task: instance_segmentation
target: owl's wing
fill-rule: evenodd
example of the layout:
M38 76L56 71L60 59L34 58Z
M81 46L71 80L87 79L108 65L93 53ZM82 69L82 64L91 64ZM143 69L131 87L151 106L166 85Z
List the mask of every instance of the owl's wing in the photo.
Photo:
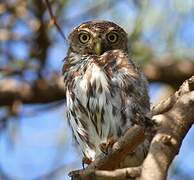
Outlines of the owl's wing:
M122 114L121 122L122 120L125 127L127 122L130 124L131 118L137 113L146 115L145 114L149 111L150 107L149 98L147 88L148 90L148 86L147 81L143 73L137 65L129 59L128 54L125 53L121 50L112 50L114 51L109 51L101 56L101 59L99 64L104 70L104 71L109 79L110 85L110 92L113 94L119 94L120 95L121 103L121 116Z
M64 88L66 94L67 83L68 81L71 77L71 73L68 72L69 70L70 65L68 61L68 56L64 58L63 61L64 62L63 65L62 70L62 74L64 78Z

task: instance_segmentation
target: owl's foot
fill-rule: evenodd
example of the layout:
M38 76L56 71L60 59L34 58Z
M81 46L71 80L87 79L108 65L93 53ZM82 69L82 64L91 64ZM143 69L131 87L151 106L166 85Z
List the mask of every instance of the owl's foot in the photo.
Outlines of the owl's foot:
M100 150L105 154L108 154L111 150L113 146L116 141L115 139L111 138L110 138L106 141L108 142L102 143L98 146L100 146Z
M82 168L85 169L85 166L84 165L86 164L88 165L93 162L92 161L90 158L84 157L82 159Z

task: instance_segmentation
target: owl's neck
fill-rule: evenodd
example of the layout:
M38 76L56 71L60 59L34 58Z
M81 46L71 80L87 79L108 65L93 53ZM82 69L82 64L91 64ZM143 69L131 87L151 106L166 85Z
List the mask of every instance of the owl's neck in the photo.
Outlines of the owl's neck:
M88 62L88 60L89 60L94 56L92 55L86 55L80 54L76 52L69 51L68 53L67 60L68 58L68 63L71 65L75 65L79 66L79 64L81 65L86 64L83 62Z

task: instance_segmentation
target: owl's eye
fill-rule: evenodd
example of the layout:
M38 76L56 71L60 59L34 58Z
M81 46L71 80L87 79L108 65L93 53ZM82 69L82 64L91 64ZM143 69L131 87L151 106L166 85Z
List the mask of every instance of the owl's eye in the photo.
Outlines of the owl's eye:
M79 34L79 38L80 42L85 44L86 43L90 40L90 35L84 32Z
M118 34L115 32L111 32L107 34L107 38L109 42L114 43L116 43L118 39Z

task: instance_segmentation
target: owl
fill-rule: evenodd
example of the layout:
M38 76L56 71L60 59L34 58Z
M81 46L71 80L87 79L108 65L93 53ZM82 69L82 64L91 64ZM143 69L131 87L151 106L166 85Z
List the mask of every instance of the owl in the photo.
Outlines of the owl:
M100 153L105 152L124 134L127 129L133 125L132 120L137 114L145 115L150 109L149 97L148 95L146 78L140 69L130 58L128 54L128 42L127 33L119 26L113 22L105 21L90 21L81 24L72 31L69 36L69 47L67 55L64 61L63 70L66 98L66 112L68 121L72 129L73 134L83 153L83 162L88 164L93 161ZM147 146L145 143L136 149L138 153L135 154L135 161L141 160L145 157ZM127 159L134 158L134 156L130 155ZM135 162L131 165L139 164Z

